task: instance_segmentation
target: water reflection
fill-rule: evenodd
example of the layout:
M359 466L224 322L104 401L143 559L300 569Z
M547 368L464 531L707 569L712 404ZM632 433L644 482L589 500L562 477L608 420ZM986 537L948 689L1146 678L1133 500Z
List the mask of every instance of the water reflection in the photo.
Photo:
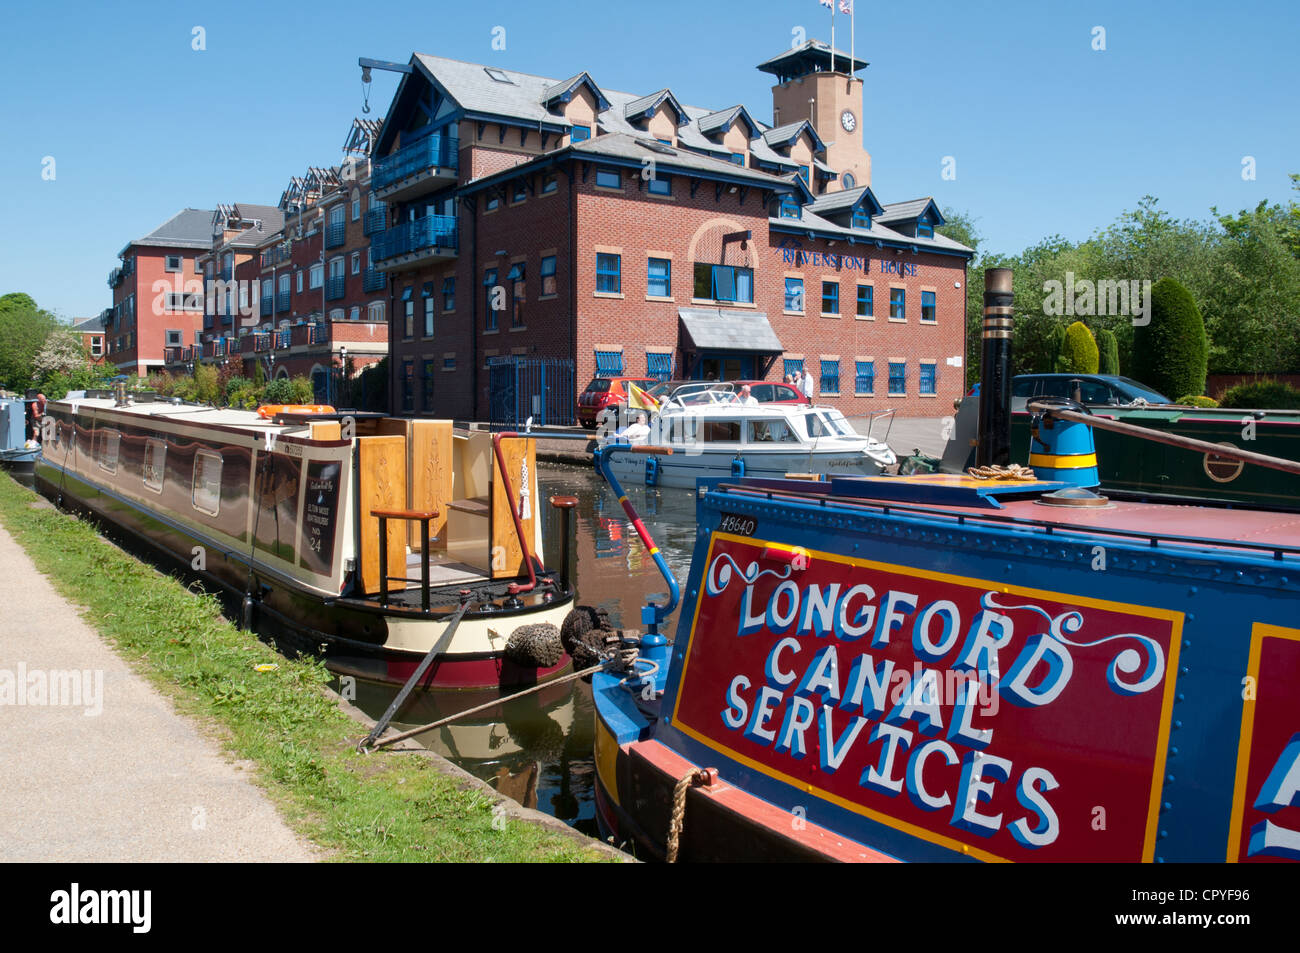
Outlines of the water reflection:
M589 684L579 681L536 693L430 732L415 739L526 806L549 813L590 835L598 835L594 812L593 707ZM578 602L606 610L614 626L639 627L640 609L649 595L659 602L666 600L666 585L614 494L592 470L580 467L540 464L538 482L542 502L554 494L578 497L571 572L578 589ZM691 489L628 487L628 493L678 582L684 588L695 535L695 496ZM392 725L399 730L433 721L479 702L415 693ZM381 715L393 696L391 687L359 685L356 705L373 717ZM554 562L560 555L561 520L549 506L543 506L543 530L547 556ZM665 635L675 635L676 611L664 626Z

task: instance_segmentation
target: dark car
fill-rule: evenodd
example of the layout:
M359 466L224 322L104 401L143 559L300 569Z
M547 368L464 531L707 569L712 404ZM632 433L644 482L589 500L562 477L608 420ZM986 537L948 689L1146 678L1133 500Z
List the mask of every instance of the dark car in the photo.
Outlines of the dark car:
M577 417L580 424L587 429L595 429L598 414L608 406L626 403L628 395L627 385L630 381L645 390L659 382L655 378L623 376L615 377L600 377L593 379L579 397L577 403Z
M1140 401L1152 404L1169 404L1174 402L1149 387L1128 377L1109 375L1068 374L1027 374L1015 376L1012 381L1012 398L1016 405L1023 407L1023 402L1031 398L1047 396L1075 399L1086 405L1128 405Z

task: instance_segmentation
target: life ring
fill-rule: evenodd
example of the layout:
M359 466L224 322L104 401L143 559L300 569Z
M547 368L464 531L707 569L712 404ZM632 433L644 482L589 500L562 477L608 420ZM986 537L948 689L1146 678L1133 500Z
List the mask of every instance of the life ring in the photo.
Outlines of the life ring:
M332 405L305 405L301 404L279 405L267 404L257 407L257 414L264 419L269 419L279 414L285 413L290 414L333 414L337 412Z

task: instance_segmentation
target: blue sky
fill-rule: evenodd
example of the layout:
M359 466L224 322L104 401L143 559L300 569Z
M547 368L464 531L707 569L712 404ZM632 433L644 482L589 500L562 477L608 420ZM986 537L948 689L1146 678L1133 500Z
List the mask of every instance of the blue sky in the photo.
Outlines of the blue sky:
M789 46L795 29L829 40L829 15L816 0L760 0L750 3L444 2L318 3L52 2L6 9L6 56L0 59L3 191L0 206L0 293L20 289L67 318L94 315L112 302L105 279L122 247L184 208L239 201L275 204L291 175L336 162L351 119L362 109L358 56L403 61L415 50L561 78L585 69L608 88L645 93L669 85L683 102L720 108L740 101L770 121L770 77L752 67ZM1300 172L1300 123L1295 104L1294 40L1300 29L1300 5L1293 2L871 3L858 1L856 53L866 60L864 140L873 157L873 190L883 203L925 195L975 216L988 248L1013 253L1052 233L1083 239L1149 193L1177 217L1207 218L1212 205L1225 212L1289 198L1288 172ZM382 117L397 80L394 74L375 74L371 115ZM836 16L836 46L848 48L848 17ZM505 26L506 50L491 49L495 26ZM944 156L955 158L956 180L941 178ZM192 50L193 27L205 30L206 50ZM1095 26L1105 28L1105 51L1093 50ZM1255 179L1241 177L1246 155L1255 159ZM54 180L41 178L47 155L54 158Z

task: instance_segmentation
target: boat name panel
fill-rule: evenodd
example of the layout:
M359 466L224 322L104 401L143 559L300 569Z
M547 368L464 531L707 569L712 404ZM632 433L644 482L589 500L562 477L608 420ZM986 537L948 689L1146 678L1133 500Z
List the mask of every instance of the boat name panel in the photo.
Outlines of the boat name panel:
M950 849L987 860L1136 861L1152 859L1183 615L1169 610L1020 587L815 551L801 551L804 559L782 560L785 545L717 531L712 538L673 710L673 726L712 749L811 796Z

